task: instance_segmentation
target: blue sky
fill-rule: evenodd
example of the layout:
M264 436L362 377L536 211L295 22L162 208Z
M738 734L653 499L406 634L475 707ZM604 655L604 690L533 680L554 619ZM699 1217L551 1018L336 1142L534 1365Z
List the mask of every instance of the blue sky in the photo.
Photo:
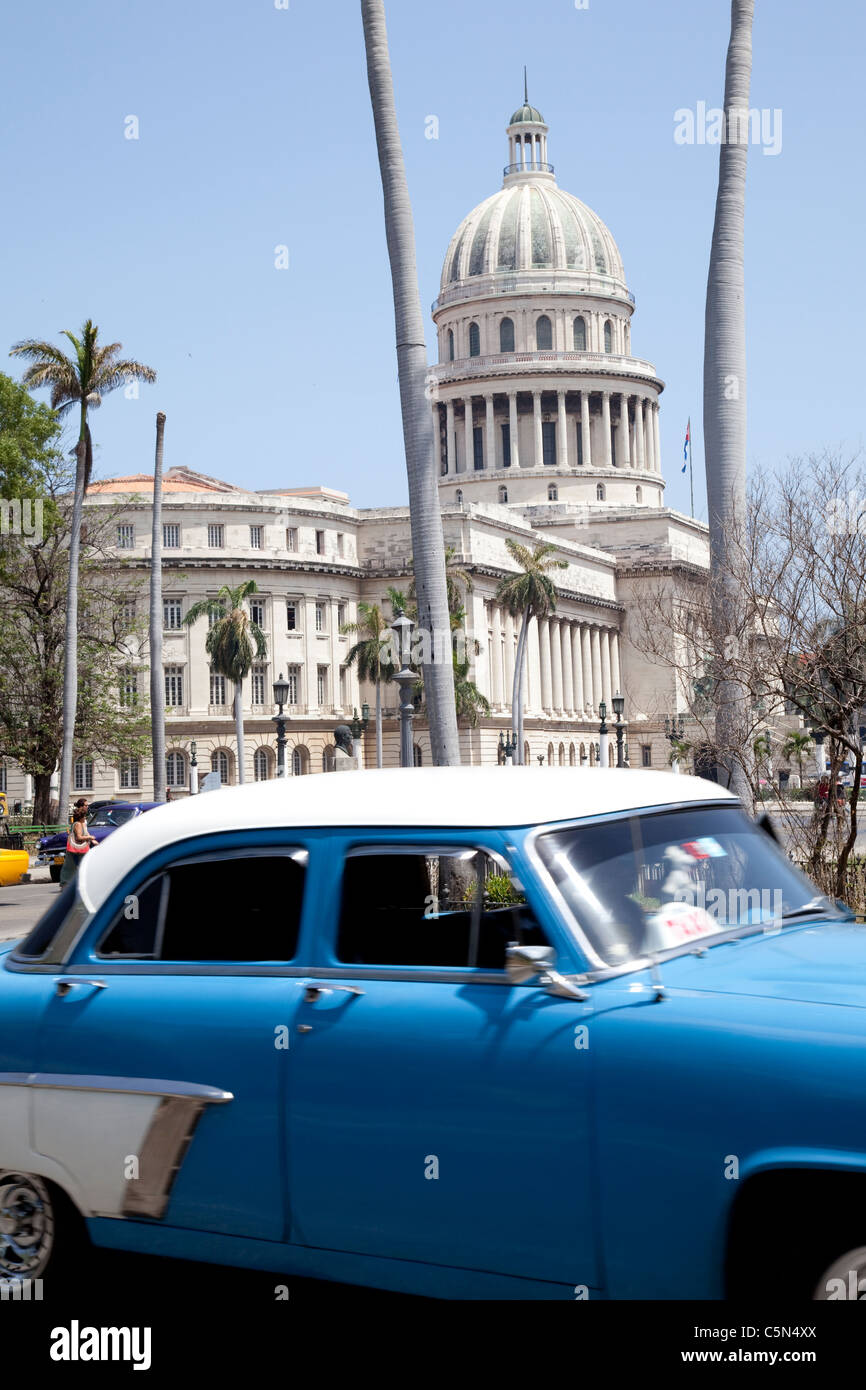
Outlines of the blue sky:
M321 483L344 489L360 507L402 502L406 493L381 197L357 0L210 0L44 0L8 8L4 17L2 290L0 345L25 336L51 337L91 315L106 336L158 370L158 383L133 400L111 395L93 421L100 475L151 470L155 412L167 412L166 460L260 488ZM705 515L701 415L703 311L719 149L674 143L674 112L721 102L730 6L725 0L596 0L579 10L573 0L391 0L386 4L400 123L415 213L421 293L433 352L430 312L448 240L465 213L500 186L507 117L522 98L522 64L529 68L529 94L550 125L550 152L559 183L598 211L617 239L637 306L631 342L667 382L660 414L667 503L688 511L688 481L679 471L686 418L693 417L696 513ZM822 446L858 447L863 439L860 293L864 217L862 67L864 9L838 0L757 0L752 105L782 111L782 148L777 157L750 150L747 226L749 468L761 469ZM289 246L289 269L275 269L274 247ZM439 140L424 138L427 116L438 116ZM129 115L139 118L139 140L123 136Z

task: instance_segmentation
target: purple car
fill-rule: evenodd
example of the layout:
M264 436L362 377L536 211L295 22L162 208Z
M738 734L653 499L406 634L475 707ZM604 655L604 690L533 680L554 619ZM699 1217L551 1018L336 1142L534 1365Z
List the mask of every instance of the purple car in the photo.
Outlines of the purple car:
M162 804L158 802L117 802L104 803L96 808L88 819L88 831L99 843L122 824ZM67 841L67 831L61 831L42 837L38 843L36 860L37 864L48 865L52 882L59 882Z

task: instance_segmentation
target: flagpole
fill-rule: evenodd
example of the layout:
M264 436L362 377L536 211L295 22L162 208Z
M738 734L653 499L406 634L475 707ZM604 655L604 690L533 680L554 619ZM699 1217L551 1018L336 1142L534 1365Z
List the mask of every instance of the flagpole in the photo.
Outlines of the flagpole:
M689 465L690 487L690 494L691 518L694 519L694 500L693 481L692 458L692 449L690 423L690 416L688 425L689 445Z

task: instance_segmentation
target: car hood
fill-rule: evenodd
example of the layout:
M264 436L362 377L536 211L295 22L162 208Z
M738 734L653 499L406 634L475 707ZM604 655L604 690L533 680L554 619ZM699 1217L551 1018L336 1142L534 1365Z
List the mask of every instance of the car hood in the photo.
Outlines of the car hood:
M39 843L39 852L54 851L65 851L68 836L66 832L60 832L42 838ZM117 826L98 826L88 827L88 831L99 843L120 827Z
M866 1007L866 926L852 922L823 920L783 927L780 931L743 936L708 948L705 956L685 955L660 962L660 974L667 987L839 1005Z

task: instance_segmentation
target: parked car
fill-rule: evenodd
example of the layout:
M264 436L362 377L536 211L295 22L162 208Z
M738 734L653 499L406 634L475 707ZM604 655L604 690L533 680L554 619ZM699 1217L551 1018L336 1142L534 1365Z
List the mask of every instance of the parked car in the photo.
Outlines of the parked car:
M101 842L121 825L162 804L158 802L137 802L101 801L90 808L88 815L88 829L97 841ZM58 883L65 854L68 831L60 831L41 837L37 846L36 862L41 865L48 864L51 880Z
M20 883L23 875L29 870L29 853L25 850L0 848L0 886L11 886Z
M830 1298L866 1274L866 934L845 909L821 896L725 789L697 778L641 770L435 768L275 780L188 799L132 818L91 854L27 939L0 945L0 1276L37 1277L69 1257L83 1231L100 1247L252 1267L441 1297L711 1299L750 1293Z

